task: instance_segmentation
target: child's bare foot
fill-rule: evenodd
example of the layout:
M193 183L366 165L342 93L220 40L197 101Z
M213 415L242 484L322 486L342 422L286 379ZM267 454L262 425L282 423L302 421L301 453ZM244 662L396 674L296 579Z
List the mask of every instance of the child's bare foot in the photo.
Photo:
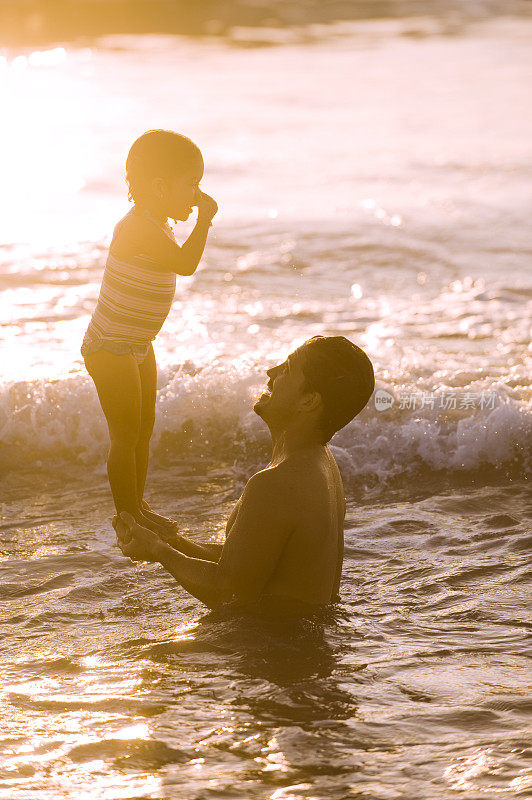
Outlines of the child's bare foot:
M155 524L170 533L176 533L179 529L178 522L170 518L165 517L154 512L146 501L142 499L141 504L141 513Z

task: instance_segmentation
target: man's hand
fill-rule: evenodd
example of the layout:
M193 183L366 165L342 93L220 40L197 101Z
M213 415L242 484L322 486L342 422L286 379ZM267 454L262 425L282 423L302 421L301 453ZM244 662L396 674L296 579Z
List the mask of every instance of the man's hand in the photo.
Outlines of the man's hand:
M208 606L215 609L220 603L220 594L218 574L218 564L211 561L185 555L162 542L156 534L138 524L130 513L123 512L118 516L114 517L112 523L117 535L117 543L123 554L135 561L152 561L159 562L188 592L196 597ZM195 547L193 543L188 544Z
M118 516L113 517L112 523L117 535L117 543L124 556L131 558L134 561L158 561L158 557L162 543L158 536L150 530L139 525L135 520L132 515L127 512L123 512Z
M206 219L210 222L217 212L218 210L218 206L215 200L211 196L201 191L198 187L197 191L195 204L198 208L198 219Z

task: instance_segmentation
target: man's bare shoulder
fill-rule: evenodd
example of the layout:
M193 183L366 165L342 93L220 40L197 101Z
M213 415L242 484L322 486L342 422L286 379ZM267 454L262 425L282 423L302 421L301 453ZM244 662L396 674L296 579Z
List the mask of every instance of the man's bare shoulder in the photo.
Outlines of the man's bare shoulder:
M259 503L272 506L278 512L285 514L294 510L294 503L298 496L303 495L305 486L308 485L308 471L309 463L299 459L295 460L288 459L276 465L268 467L254 474L247 482L241 500L243 504L252 503Z
M254 474L249 480L246 486L250 484L254 488L260 487L262 491L274 491L284 485L287 481L291 483L304 476L305 470L311 463L308 459L298 458L289 458L275 465L267 467Z
M251 476L246 483L242 499L249 498L267 498L276 495L282 484L282 473L277 466L275 467L268 467L261 470Z
M242 512L254 508L269 516L285 516L290 508L290 498L293 497L295 484L294 476L290 475L288 470L284 469L280 466L268 467L254 474L247 482L239 502Z

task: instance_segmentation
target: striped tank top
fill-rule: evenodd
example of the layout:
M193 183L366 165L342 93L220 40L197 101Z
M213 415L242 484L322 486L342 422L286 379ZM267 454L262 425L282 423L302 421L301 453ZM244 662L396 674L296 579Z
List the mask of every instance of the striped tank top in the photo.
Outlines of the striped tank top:
M158 263L146 254L140 253L124 261L113 255L110 247L103 275L99 297L82 343L81 352L83 356L102 348L118 354L133 353L140 363L146 355L151 342L158 334L170 310L176 287L176 274L156 268ZM168 223L161 225L146 212L147 216L175 240L172 230Z

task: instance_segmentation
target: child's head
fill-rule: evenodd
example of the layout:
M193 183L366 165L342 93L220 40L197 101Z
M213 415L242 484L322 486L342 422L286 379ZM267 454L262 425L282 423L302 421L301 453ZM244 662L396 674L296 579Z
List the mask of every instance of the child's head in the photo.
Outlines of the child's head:
M126 160L126 180L129 190L128 199L139 205L163 215L177 219L186 220L190 214L194 203L199 182L203 175L204 166L201 151L190 139L173 131L160 129L148 130L136 140L131 147Z

